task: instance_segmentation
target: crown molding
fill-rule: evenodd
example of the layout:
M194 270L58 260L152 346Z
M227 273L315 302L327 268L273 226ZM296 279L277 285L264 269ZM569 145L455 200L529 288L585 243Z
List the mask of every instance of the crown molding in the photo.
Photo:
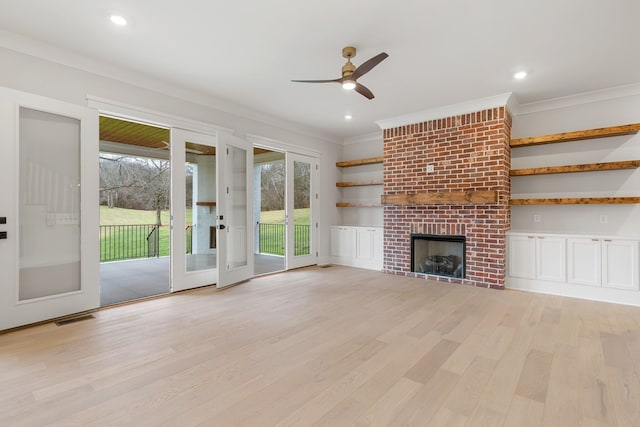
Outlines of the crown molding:
M376 132L344 138L343 143L344 146L362 143L373 142L383 142L383 135L382 131Z
M321 152L317 150L288 143L283 141L262 136L253 134L247 134L246 139L254 145L263 148L295 153L317 158L321 158Z
M566 96L524 104L519 104L514 115L518 116L545 111L549 111L559 109L614 99L640 95L640 82L634 84L619 86Z
M333 135L319 132L315 129L259 112L227 100L168 83L160 79L92 58L14 33L0 29L0 47L51 62L129 84L177 98L205 107L270 126L327 142L335 143L338 138Z
M510 92L492 96L434 108L422 111L387 119L375 121L382 130L387 129L448 117L475 112L484 110L496 107L512 105L511 110L513 106L511 99L513 94Z

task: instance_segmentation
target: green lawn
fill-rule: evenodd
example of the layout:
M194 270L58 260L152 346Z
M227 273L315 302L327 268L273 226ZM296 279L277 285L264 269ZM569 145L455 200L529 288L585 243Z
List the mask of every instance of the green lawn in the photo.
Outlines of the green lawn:
M140 229L135 232L128 228L105 228L101 230L101 260L126 259L147 256L147 235L150 229ZM260 222L266 224L279 224L268 228L264 228L260 236L263 252L278 255L284 255L284 227L280 224L284 223L284 210L262 212ZM100 225L129 225L156 224L156 211L151 211L116 208L109 208L105 206L100 206ZM159 231L159 256L166 256L170 254L169 210L161 211L162 226ZM309 244L306 227L296 227L295 246L295 251L297 255L309 253ZM310 225L310 212L307 208L294 210L294 222L296 226ZM192 217L191 209L187 209L186 216L186 225L191 225ZM114 253L123 255L118 255L114 257Z
M275 211L261 212L261 216L260 221L263 223L284 223L284 210L277 210ZM298 209L294 210L294 223L298 225L309 225L310 221L310 208L305 208L303 209Z
M127 229L110 228L101 230L101 260L129 259L147 256L147 242L146 237L147 233L142 230L134 231ZM129 225L156 224L156 211L140 210L117 208L109 208L105 206L100 206L100 225ZM161 215L162 226L159 231L159 256L166 256L170 254L170 215L168 210L162 210ZM186 210L186 225L191 225L192 217L191 209Z

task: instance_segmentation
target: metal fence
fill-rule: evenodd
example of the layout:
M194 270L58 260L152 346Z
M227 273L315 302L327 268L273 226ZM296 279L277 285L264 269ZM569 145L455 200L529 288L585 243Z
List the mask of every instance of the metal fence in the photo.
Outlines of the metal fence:
M138 224L134 225L100 225L100 262L160 256L159 255L159 227L154 224Z
M152 224L138 224L134 225L100 225L100 262L104 262L139 258L156 257L160 256L160 245L159 226ZM285 240L285 226L281 223L258 223L259 253L284 256ZM294 225L294 255L304 255L310 253L310 225ZM191 226L186 226L186 253L192 253L193 230Z
M285 240L285 225L282 223L258 223L259 252L264 254L279 255L284 256ZM294 241L295 255L304 255L310 253L310 229L309 225L296 225L294 227Z

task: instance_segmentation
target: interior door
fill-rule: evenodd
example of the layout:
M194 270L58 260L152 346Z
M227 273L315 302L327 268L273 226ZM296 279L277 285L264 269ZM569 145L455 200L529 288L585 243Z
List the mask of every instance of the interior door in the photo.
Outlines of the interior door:
M171 128L172 185L171 195L172 229L171 235L172 253L172 292L213 284L217 282L217 258L216 217L217 213L216 158L216 136L203 134L176 128Z
M217 288L223 288L250 279L253 275L253 241L254 237L252 224L253 206L253 153L252 146L246 141L224 132L218 134L217 174L218 186L217 216L218 260L218 279Z
M0 267L0 330L45 320L96 308L100 305L99 292L98 139L98 111L91 109L21 92L0 88L0 183Z
M287 230L287 243L286 247L287 259L287 269L297 268L317 264L316 234L317 224L314 211L317 200L316 186L317 162L315 158L287 152L287 205L285 219Z

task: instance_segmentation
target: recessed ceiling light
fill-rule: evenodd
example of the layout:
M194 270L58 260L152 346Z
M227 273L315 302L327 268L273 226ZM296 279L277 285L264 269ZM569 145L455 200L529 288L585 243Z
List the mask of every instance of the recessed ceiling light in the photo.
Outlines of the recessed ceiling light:
M351 120L352 118L352 116L350 115L346 115L343 117L347 120Z
M127 20L123 17L119 15L111 15L110 18L111 22L119 26L124 26L127 24Z
M527 75L527 72L525 71L518 71L512 76L516 79L520 80L524 79Z

